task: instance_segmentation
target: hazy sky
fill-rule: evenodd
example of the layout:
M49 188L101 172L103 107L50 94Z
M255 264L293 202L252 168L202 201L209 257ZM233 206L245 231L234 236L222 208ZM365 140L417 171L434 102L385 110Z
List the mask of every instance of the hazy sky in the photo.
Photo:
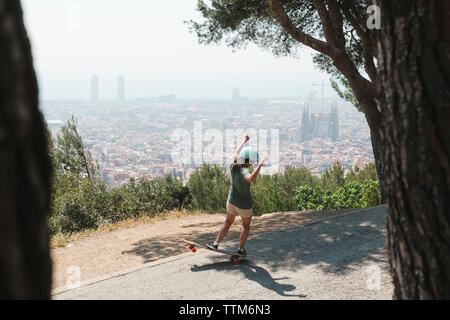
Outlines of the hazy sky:
M216 46L199 45L196 36L190 33L184 20L201 18L196 9L196 0L22 0L27 29L31 39L42 99L76 98L87 99L90 95L90 79L93 73L99 76L100 99L116 98L116 78L120 73L126 78L126 98L158 96L166 94L175 94L182 98L231 98L232 87L240 87L241 95L250 97L305 96L313 89L320 96L320 88L311 85L326 80L326 96L335 96L328 82L328 76L314 69L312 64L311 51L303 50L300 58L276 58L270 53L251 45L247 49L234 52L224 45Z

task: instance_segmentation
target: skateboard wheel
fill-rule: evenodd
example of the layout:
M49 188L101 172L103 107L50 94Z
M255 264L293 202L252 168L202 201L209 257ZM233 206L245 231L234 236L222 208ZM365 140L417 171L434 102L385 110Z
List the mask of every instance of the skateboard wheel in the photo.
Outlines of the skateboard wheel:
M193 248L191 249L193 253L196 253L197 251L197 249L195 248Z

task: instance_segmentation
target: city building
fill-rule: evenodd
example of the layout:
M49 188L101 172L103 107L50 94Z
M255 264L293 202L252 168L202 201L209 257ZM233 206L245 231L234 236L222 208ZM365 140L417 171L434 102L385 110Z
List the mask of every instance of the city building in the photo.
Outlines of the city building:
M111 168L105 168L101 170L100 175L101 173L101 178L102 182L106 184L107 186L111 186L111 176L114 172L115 171Z
M337 141L339 138L339 120L337 104L334 102L330 112L326 113L324 112L314 113L310 112L309 106L304 108L301 123L301 129L300 142L309 141L316 138L328 139L332 141Z

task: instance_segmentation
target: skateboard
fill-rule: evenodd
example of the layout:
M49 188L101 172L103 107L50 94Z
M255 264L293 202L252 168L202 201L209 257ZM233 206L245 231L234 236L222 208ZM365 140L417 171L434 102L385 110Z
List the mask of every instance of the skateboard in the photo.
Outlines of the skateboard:
M240 264L240 258L243 257L235 252L228 251L220 249L215 249L217 250L212 249L205 245L190 241L184 239L183 241L187 244L184 245L194 253L198 252L197 251L197 247L201 247L207 249L211 251L229 255L231 261L232 261L236 264Z

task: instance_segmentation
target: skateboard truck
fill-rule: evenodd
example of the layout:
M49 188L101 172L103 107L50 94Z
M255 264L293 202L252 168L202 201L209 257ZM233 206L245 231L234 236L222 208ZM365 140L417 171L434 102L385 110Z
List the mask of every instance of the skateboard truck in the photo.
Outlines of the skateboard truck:
M187 243L186 242L186 246L194 253L198 252L197 251L197 250L193 244Z
M229 255L230 260L234 263L237 264L241 263L240 262L240 255L227 251L219 249L214 250L210 248L205 245L202 245L191 241L185 240L183 241L187 244L184 245L193 253L196 253L197 251L196 245L197 246L202 247L211 251Z

